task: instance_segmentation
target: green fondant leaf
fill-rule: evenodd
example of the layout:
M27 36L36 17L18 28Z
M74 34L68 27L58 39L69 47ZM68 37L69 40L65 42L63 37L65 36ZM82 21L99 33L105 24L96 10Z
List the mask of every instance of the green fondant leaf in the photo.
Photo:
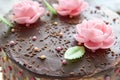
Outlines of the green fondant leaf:
M84 55L85 51L84 47L82 46L74 46L76 47L72 47L67 50L64 55L64 58L68 60L71 60L80 58Z
M44 2L50 12L55 15L57 14L56 10L45 0L44 1Z
M0 21L1 21L10 27L13 27L13 25L6 19L4 17L0 16Z

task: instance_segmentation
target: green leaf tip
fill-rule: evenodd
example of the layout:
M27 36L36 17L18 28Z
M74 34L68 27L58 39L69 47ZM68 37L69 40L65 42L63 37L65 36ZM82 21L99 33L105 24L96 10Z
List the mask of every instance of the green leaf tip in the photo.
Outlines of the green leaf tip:
M76 47L72 47L67 50L64 55L64 58L68 60L72 60L81 58L84 54L85 52L85 48L82 46L74 46Z
M13 25L6 19L4 17L0 16L0 21L1 21L10 27L13 27Z
M48 9L53 15L57 15L57 11L45 0L44 1L44 2Z

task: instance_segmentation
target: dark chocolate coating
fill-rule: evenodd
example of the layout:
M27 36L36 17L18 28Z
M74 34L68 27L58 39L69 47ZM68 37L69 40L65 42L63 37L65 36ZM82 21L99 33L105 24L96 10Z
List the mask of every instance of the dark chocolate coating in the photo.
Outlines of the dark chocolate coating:
M118 15L113 12L109 11L108 9L102 8L89 7L88 10L87 10L80 15L72 18L67 17L55 16L49 16L45 15L39 20L35 23L27 27L25 25L15 24L14 28L15 32L13 33L9 31L8 32L7 26L6 26L1 23L0 24L0 39L1 45L4 50L10 59L22 68L31 72L31 74L35 75L39 77L63 78L78 77L80 78L85 77L89 77L106 70L114 68L120 61L120 35L119 37L120 30L120 26L119 19ZM101 19L107 23L105 24L110 24L112 27L115 37L115 44L109 49L99 49L94 52L86 48L85 49L85 55L80 59L75 62L69 62L65 65L63 65L61 61L65 59L64 58L63 56L66 50L71 47L78 45L73 36L76 32L75 29L75 25L79 23L85 19L90 20L88 19L98 18ZM39 59L40 55L45 55L47 59L43 60ZM10 46L8 42L13 41L16 43L14 46ZM37 47L41 50L38 52L34 52L34 47ZM55 50L57 47L61 47L64 48L60 51ZM34 36L38 37L37 38L34 42L32 39L33 35ZM53 23L55 22L59 23L56 25ZM62 31L63 35L60 34Z

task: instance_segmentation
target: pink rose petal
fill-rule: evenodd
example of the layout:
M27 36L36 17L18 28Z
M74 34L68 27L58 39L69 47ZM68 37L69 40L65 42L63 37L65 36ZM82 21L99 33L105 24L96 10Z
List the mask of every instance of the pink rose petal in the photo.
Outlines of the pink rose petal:
M109 37L105 40L104 40L102 48L104 49L107 48L111 47L114 43L115 41L113 37L114 36L111 36Z
M70 1L64 0L59 0L58 4L54 4L53 6L60 15L64 16L68 15L73 16L79 15L80 13L86 9L87 9L88 5L88 3L82 0L68 0Z
M28 19L29 21L30 17L21 17L13 19L18 23L21 24L25 24Z
M94 50L99 49L97 48L101 48L102 44L103 43L96 43L89 41L87 42L85 42L84 45L88 48Z
M14 16L13 20L18 23L21 24L27 24L28 25L36 22L40 17L41 16L44 14L44 8L39 6L41 5L37 2L29 0L23 0L25 1L21 1L21 2L14 5L13 8L13 18Z
M76 27L77 34L74 35L75 39L80 43L84 43L85 46L90 49L95 50L100 48L104 49L109 48L113 45L115 40L114 39L114 38L111 26L110 25L106 25L103 21L96 19L92 20L90 20L88 21L84 20L81 24L77 24Z

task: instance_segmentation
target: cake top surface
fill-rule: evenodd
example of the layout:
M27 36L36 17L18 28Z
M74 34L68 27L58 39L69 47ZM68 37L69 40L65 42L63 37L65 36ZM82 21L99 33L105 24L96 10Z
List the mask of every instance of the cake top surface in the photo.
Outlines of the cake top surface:
M120 59L119 52L120 52L120 48L119 44L120 42L119 31L120 33L119 24L120 26L119 20L119 16L115 13L111 11L108 10L108 9L97 6L98 7L90 7L85 11L81 14L72 18L65 16L63 17L58 15L56 16L49 16L45 15L39 20L36 23L32 24L28 27L24 26L26 25L14 24L14 27L10 30L9 31L8 27L1 23L0 31L0 35L1 39L0 41L3 48L6 53L10 59L25 69L40 77L48 77L59 78L80 77L85 77L92 76L96 74L106 70L112 68L119 63ZM99 49L94 52L87 48L85 48L85 55L81 58L75 62L67 61L67 64L64 65L63 63L65 59L64 58L64 54L67 49L74 46L78 46L78 44L76 40L75 40L73 36L76 32L75 27L76 24L81 23L84 19L88 20L96 18L103 20L106 24L112 25L111 26L115 36L115 43L111 48L107 49ZM51 3L55 2L53 1L55 0L47 0ZM11 14L10 12L8 15ZM10 45L15 45L13 46Z

